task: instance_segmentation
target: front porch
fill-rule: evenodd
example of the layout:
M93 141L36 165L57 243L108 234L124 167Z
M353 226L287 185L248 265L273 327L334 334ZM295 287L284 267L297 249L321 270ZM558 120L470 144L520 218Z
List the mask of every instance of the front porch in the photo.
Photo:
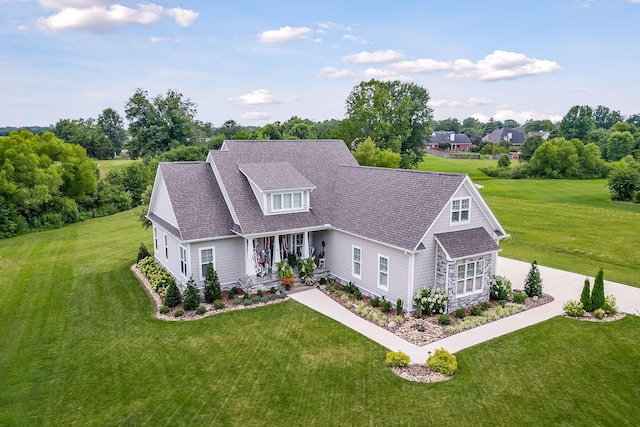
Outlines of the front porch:
M251 295L256 294L258 290L262 290L264 292L268 292L273 287L276 289L280 289L280 279L278 276L277 272L265 274L264 276L250 275L252 276L245 275L239 279L239 287L244 291ZM303 284L297 274L293 284L291 287L290 292L294 292L305 289L309 289L309 286ZM317 280L328 277L331 273L327 268L319 267L314 272L314 276Z

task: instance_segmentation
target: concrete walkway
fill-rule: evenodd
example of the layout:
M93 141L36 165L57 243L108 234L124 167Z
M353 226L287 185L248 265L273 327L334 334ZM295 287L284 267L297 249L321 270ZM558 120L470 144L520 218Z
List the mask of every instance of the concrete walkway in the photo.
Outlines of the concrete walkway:
M289 295L291 298L345 325L389 349L396 351L400 350L409 355L413 363L424 363L430 352L442 347L453 353L491 339L543 321L562 314L562 306L568 299L579 299L585 277L581 275L551 268L539 266L544 292L555 297L553 302L537 308L528 310L448 337L421 347L408 342L396 335L361 318L333 300L321 291L314 289ZM615 294L620 311L632 314L640 315L640 289L605 280L605 294ZM499 257L497 273L510 279L515 289L522 289L525 278L530 268L530 264L506 258ZM593 277L589 278L593 286Z

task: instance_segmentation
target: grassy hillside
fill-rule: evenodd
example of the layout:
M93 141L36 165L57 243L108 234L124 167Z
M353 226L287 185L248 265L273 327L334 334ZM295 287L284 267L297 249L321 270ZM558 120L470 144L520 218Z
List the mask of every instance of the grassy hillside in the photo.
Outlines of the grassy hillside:
M393 375L381 364L386 350L362 336L294 302L224 314L192 322L165 322L154 319L152 302L129 271L141 240L150 245L151 233L140 228L132 211L68 226L63 229L26 235L0 241L0 290L0 425L320 425L513 425L513 419L521 425L637 425L640 419L637 409L640 393L636 383L640 373L640 319L634 316L609 324L592 324L557 318L458 353L459 373L449 382L437 384L412 384Z
M426 156L426 160L420 167L425 170L466 173L476 182L484 186L480 191L511 238L501 243L503 256L530 262L535 259L541 264L594 277L600 267L604 268L606 279L640 287L640 253L637 249L640 236L638 229L640 222L640 204L611 202L605 180L554 180L534 179L520 180L492 179L478 173L476 160L457 160Z

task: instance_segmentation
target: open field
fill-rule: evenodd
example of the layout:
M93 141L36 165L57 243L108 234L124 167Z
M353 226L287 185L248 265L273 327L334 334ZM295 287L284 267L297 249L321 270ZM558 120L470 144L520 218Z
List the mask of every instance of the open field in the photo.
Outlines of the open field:
M605 272L605 279L640 287L640 252L638 244L640 240L640 204L610 202L605 180L548 180L538 179L516 180L488 178L477 171L477 160L457 160L426 156L426 162L421 165L421 169L448 172L468 173L475 182L484 186L480 192L512 238L501 242L503 256L530 262L535 259L540 264L592 276L602 267Z
M637 425L640 421L637 405L640 395L636 382L640 375L640 318L632 316L610 324L596 324L557 318L458 353L459 373L450 382L435 384L407 383L383 367L384 348L293 301L271 306L224 314L190 322L162 322L152 317L154 305L129 270L141 241L150 245L151 232L140 228L132 211L56 229L0 241L0 290L0 425L321 425L512 425L515 419L519 425Z
M118 169L123 167L128 164L137 161L135 160L117 158L119 159L100 160L96 160L96 163L100 172L100 176L102 177L106 176L109 171L113 169Z

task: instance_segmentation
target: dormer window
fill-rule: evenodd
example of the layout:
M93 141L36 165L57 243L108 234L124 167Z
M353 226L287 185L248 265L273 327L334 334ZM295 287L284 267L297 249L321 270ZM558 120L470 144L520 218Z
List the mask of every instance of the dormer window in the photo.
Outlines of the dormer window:
M296 210L302 209L302 192L294 192L292 193L288 193L272 194L272 210L275 212L279 211Z

